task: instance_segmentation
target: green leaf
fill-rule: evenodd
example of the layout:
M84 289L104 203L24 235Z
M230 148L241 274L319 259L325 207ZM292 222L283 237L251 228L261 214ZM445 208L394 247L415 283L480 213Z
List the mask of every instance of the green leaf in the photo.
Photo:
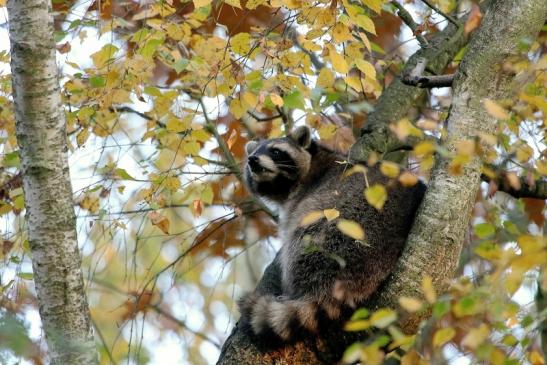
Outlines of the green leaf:
M13 151L15 152L11 152L4 155L3 164L4 167L19 167L20 165L20 160L18 151Z
M288 94L283 97L284 106L291 109L299 109L304 110L305 108L304 99L301 93L297 90L294 91Z
M136 180L124 169L120 168L116 168L114 172L115 172L116 176L123 180Z
M89 80L91 86L96 88L103 87L106 85L106 79L101 76L91 76Z
M22 272L18 272L17 275L19 277L25 280L33 280L33 273Z
M177 73L179 73L184 70L185 70L189 63L189 60L184 58L182 58L171 66Z

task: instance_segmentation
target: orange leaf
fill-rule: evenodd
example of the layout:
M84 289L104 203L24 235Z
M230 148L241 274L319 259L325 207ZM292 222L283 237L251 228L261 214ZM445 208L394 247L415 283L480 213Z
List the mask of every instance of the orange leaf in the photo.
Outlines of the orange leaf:
M466 35L468 34L477 28L480 24L483 16L478 5L473 3L472 8L469 17L464 27L464 32Z

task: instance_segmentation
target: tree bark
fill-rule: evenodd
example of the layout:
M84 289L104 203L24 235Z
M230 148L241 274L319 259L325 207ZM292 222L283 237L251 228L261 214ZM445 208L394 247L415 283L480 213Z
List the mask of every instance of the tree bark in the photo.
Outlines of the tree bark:
M398 308L397 299L401 296L421 296L420 286L424 275L431 276L437 290L442 291L452 275L457 264L470 217L470 213L480 182L481 160L476 156L460 176L452 176L448 171L449 160L438 158L426 195L416 218L405 249L395 271L378 293L370 299L366 306L370 308L387 307ZM492 133L496 126L496 120L486 113L482 104L483 98L495 98L506 94L509 88L510 75L505 74L500 65L509 56L516 53L520 41L526 37L535 38L547 16L547 3L543 0L499 0L492 3L472 41L454 80L454 95L448 122L448 134L443 146L453 152L458 141L473 139L479 132ZM223 347L218 364L322 364L335 363L352 339L348 334L331 329L324 330L318 338L305 338L296 343L287 344L273 350L264 350L260 343L253 339L246 328L238 323ZM403 85L399 80L388 93L389 87L382 95L373 118L369 117L369 126L363 131L364 136L352 150L353 160L365 160L369 151L385 151L386 139L393 140L386 131L388 123L402 118L401 109L406 112L423 90ZM257 290L275 295L279 293L279 267L275 259L265 272ZM422 317L404 317L400 324L408 332L414 331ZM400 92L403 99L397 98Z
M33 271L41 318L49 350L50 364L97 364L98 360L84 287L79 250L77 245L76 226L68 164L65 116L61 103L55 52L53 21L50 1L44 0L10 0L7 4L9 19L13 95L15 107L16 131L20 154L29 242L32 254Z

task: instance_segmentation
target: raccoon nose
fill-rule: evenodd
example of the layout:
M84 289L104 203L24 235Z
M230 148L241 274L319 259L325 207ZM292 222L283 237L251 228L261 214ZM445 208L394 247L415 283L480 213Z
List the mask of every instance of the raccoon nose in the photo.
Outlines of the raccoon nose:
M250 167L253 172L257 172L261 167L260 165L258 156L252 155L248 157L248 163Z

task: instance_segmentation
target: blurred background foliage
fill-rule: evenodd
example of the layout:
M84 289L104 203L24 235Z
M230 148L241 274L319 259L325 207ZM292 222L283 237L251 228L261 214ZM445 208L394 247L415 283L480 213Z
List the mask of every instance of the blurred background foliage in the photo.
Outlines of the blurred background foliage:
M473 1L440 0L427 2L409 0L395 4L385 0L242 0L84 1L53 0L60 79L68 127L67 139L84 276L102 364L186 363L206 364L215 362L222 344L238 317L234 302L245 290L251 290L279 247L274 210L248 196L240 177L245 144L249 139L281 136L296 124L309 124L323 144L347 152L386 86L391 83L413 51L448 24L442 13L458 15L472 12L464 26L469 33L478 26L482 15ZM452 159L453 174L458 174L472 155L479 154L485 160L483 189L477 199L458 274L448 294L435 293L426 277L423 282L424 298L399 298L403 311L431 311L432 315L416 338L403 335L394 324L398 314L387 309L373 313L358 311L347 330L368 330L376 335L348 349L344 360L380 364L390 340L408 350L402 359L405 364L490 362L496 364L543 364L545 303L547 253L543 231L545 223L545 200L528 198L516 199L499 191L502 185L519 191L523 180L532 185L547 175L545 144L545 68L545 29L538 39L522 39L522 54L503 65L516 73L513 99L484 101L488 112L500 120L496 135L482 135L479 141L464 141ZM46 351L38 318L24 219L22 190L11 93L6 16L3 8L0 90L0 205L2 244L0 252L0 362L44 364ZM445 121L450 103L450 88L430 90L402 120L392 122L391 129L399 138L418 137L406 163L386 161L376 153L369 158L369 165L380 163L383 173L408 185L427 178L435 153L448 154L437 144L445 131ZM412 31L397 14L402 4L418 25ZM380 187L364 197L380 207L385 192ZM453 73L466 49L462 49L445 73Z

